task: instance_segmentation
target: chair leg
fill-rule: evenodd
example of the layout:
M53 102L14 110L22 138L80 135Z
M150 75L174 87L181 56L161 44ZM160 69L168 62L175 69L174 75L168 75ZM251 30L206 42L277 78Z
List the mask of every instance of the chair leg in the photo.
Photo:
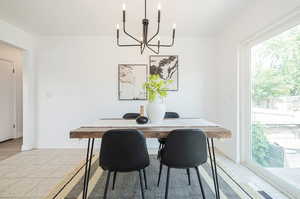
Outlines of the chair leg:
M116 177L117 175L117 171L115 171L114 174L113 179L113 183L112 190L114 190L115 186Z
M140 184L141 189L142 199L144 199L144 192L143 183L141 170L139 170Z
M205 194L202 183L199 171L199 168L197 167L195 167L197 174L199 182L202 195L202 198L205 199L205 197L206 199Z
M165 199L169 198L168 197L169 182L170 172L170 167L168 167L167 174L166 188L165 195Z
M106 199L107 197L107 192L109 184L110 177L111 171L108 171L107 178L105 186L105 189L103 199Z
M162 171L162 163L160 162L159 174L157 186L159 187L160 180Z
M145 189L148 189L147 181L146 172L144 168L143 170L144 177L145 185Z
M157 157L158 160L159 158L159 154L162 147L162 144L160 142L159 147Z
M189 167L188 169L186 169L188 178L188 182L190 186L191 185L190 172Z

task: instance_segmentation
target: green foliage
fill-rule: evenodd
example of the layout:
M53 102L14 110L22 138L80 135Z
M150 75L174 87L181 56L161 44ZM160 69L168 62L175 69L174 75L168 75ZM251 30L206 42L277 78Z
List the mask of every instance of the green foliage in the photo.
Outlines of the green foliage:
M253 84L253 100L257 105L266 104L269 106L270 101L275 98L282 96L295 96L300 95L300 30L300 26L298 26L281 34L271 39L264 42L256 47L254 51L255 61Z
M283 167L284 165L284 149L281 147L270 143L265 135L264 130L264 126L260 124L255 124L253 125L252 126L252 156L253 160L259 164L264 167Z
M269 106L269 102L273 99L277 97L288 95L289 95L290 91L290 87L285 82L285 77L280 74L277 69L274 69L270 68L262 71L259 71L255 76L255 80L253 83L253 99L259 106L261 102L267 102L267 106Z
M266 136L264 135L264 131L262 125L257 125L257 124L252 126L252 158L258 163L263 166L267 166L268 163L267 162L268 154L267 154L269 146L269 143Z
M165 98L168 94L167 89L168 89L168 85L172 83L174 81L170 80L162 80L159 75L155 74L157 75L151 75L150 74L149 79L144 85L148 93L148 98L150 102L154 102L157 97Z

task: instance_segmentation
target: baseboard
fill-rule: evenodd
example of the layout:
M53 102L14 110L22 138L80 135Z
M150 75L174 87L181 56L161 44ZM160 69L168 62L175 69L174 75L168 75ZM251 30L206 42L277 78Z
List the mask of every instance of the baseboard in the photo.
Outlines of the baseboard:
M33 147L31 146L22 144L21 150L24 151L29 151L33 149Z
M23 136L23 132L17 132L17 133L14 138L16 139L24 137Z
M0 138L0 142L4 142L14 139L14 137L9 137L1 139Z

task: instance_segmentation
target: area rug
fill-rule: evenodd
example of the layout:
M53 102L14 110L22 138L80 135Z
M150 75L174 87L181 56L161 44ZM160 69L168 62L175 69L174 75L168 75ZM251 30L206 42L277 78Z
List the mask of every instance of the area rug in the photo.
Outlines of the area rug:
M191 199L202 198L198 180L195 169L191 169L191 185L188 185L188 178L185 170L179 169L171 169L170 175L169 196L170 199L178 199L189 198ZM115 190L112 190L112 177L111 179L108 194L109 199L141 199L139 176L138 172L131 172L129 173L118 173L115 188ZM218 165L218 175L221 199L252 199L261 198L255 193L246 189L238 184ZM58 198L75 199L82 198L82 194L84 175L84 165L81 165L78 170L75 170L73 176L69 175L69 179L65 180L61 184L57 189L55 194L52 193L52 198ZM148 185L148 189L145 192L145 199L163 199L165 194L166 173L167 168L163 167L161 182L159 187L156 187L159 169L159 163L155 156L150 156L151 165L146 169ZM97 198L102 198L103 196L107 172L102 170L99 166L99 160L97 156L93 158L89 185L88 198L92 199ZM209 163L207 163L199 167L201 177L205 193L207 199L214 199L215 197L213 180Z

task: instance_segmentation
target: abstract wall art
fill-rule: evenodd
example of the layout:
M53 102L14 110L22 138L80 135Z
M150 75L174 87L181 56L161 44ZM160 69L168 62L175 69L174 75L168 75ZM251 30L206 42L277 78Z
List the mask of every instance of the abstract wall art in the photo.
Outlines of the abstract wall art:
M153 55L149 57L150 72L151 76L152 74L156 74L160 76L161 79L166 80L173 80L172 84L170 85L168 90L171 91L178 91L179 88L178 83L178 56L174 55Z
M143 86L144 84L147 80L147 65L145 64L119 64L118 67L118 88L119 100L147 100L147 93Z

